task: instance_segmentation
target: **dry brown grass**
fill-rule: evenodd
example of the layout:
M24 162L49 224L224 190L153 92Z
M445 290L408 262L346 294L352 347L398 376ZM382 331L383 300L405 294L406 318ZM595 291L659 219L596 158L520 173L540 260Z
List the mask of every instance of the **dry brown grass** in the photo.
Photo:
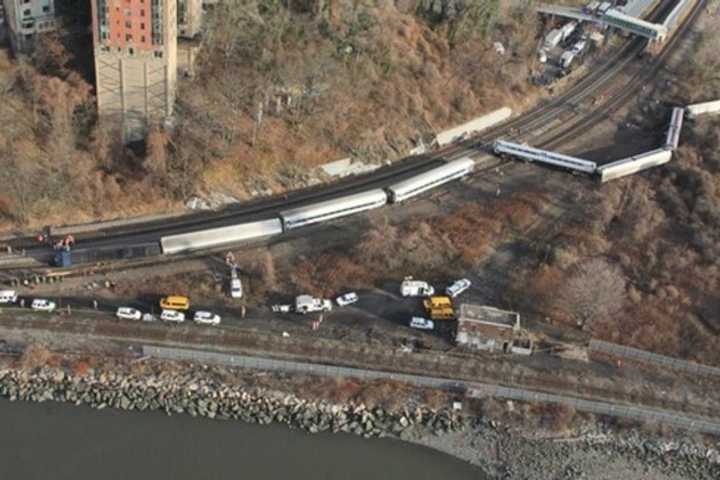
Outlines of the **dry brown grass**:
M378 284L389 278L398 278L400 272L411 272L415 275L431 278L450 277L457 274L459 269L469 269L478 266L499 243L519 234L535 222L540 208L537 201L531 202L531 194L522 194L500 199L493 206L483 203L467 204L451 214L438 216L401 225L393 225L385 221L380 221L367 231L352 248L339 251L329 251L295 260L289 275L290 282L295 290L318 295L328 295L346 289L364 288Z

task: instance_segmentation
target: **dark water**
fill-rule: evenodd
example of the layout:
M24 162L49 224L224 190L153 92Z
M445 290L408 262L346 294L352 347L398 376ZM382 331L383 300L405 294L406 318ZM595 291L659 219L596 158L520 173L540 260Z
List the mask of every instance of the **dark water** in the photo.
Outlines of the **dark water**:
M0 400L0 479L7 480L81 480L138 479L209 480L213 479L354 480L390 479L395 480L479 480L483 478L475 468L451 457L429 449L386 439L367 440L350 435L334 434L309 435L280 426L261 426L193 418L185 415L168 416L158 413L137 413L108 410L99 411L60 403L35 404Z

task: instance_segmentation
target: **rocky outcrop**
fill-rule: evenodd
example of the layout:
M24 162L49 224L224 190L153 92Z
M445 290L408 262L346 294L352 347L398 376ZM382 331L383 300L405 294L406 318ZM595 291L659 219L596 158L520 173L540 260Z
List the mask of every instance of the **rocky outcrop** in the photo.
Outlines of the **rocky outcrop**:
M378 407L371 408L356 403L340 404L302 399L296 396L258 389L252 391L218 382L199 373L147 375L139 376L113 371L95 372L81 376L70 374L61 369L44 367L33 371L5 369L0 370L0 394L12 401L21 400L38 402L59 401L86 405L99 409L111 407L126 410L159 410L170 414L186 414L216 419L234 419L252 423L267 424L273 422L281 423L313 433L324 432L345 432L368 437L399 436L408 428L439 434L460 430L466 425L464 417L448 410L431 410L425 407L407 408L395 412Z

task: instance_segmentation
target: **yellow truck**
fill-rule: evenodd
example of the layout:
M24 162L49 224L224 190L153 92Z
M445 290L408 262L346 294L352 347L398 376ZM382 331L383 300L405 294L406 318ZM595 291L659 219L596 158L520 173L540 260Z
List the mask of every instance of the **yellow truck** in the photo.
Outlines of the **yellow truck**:
M432 296L422 302L431 320L451 320L455 319L455 313L451 298L447 296Z
M162 298L160 301L160 305L161 309L165 310L169 310L184 311L190 309L190 303L188 298L183 296L172 295Z

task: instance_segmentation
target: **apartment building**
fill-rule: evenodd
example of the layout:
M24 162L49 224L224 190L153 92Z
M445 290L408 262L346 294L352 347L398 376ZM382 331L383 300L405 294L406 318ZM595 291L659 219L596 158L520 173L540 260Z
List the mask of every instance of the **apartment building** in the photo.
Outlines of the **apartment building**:
M121 127L125 143L140 140L144 137L151 122L162 122L172 117L177 81L177 0L91 0L98 111L101 120Z
M32 49L33 41L37 34L54 30L57 26L55 14L54 0L2 0L4 12L0 12L0 16L4 16L4 27L7 31L14 53L27 53Z

